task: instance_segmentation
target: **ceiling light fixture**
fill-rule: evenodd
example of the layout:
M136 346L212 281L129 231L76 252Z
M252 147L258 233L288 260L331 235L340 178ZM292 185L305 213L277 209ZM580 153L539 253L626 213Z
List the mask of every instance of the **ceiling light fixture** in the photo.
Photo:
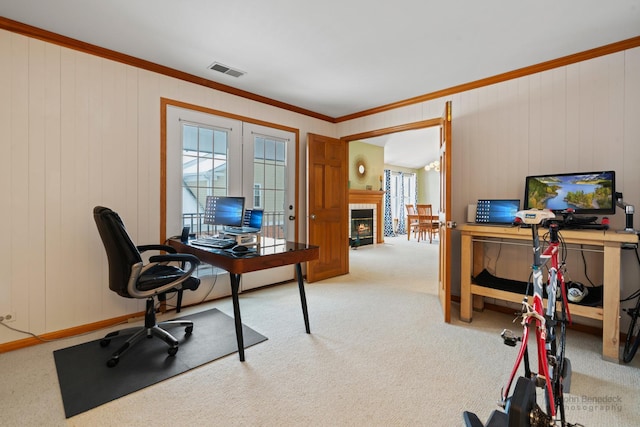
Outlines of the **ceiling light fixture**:
M425 171L429 171L433 169L434 171L439 172L440 170L440 162L437 160L435 160L428 164L424 167Z

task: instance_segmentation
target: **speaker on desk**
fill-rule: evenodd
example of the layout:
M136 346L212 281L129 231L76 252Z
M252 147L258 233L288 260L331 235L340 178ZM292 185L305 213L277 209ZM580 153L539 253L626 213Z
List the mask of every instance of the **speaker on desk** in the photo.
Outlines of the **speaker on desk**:
M468 205L467 216L467 222L470 223L475 223L476 219L476 213L477 205L475 204L470 204Z
M180 241L183 243L188 243L189 237L190 227L188 226L184 226L181 234Z

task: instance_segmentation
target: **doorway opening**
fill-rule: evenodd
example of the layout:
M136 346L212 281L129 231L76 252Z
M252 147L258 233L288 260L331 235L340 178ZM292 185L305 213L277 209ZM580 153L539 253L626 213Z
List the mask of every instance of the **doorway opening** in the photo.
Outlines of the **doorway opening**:
M384 236L388 237L407 234L411 238L409 221L413 219L407 215L406 205L428 204L432 205L434 215L438 215L440 203L440 178L439 169L429 166L438 161L441 119L431 119L395 127L375 130L340 138L349 144L350 159L358 159L360 163L351 161L349 167L353 168L364 161L367 165L367 169L379 184L374 188L384 191L386 199L384 205ZM373 151L365 146L375 147L373 158L367 159L367 155ZM357 173L355 169L349 171L350 179ZM356 174L355 185L363 184ZM379 154L383 150L385 155ZM351 184L350 189L355 187Z

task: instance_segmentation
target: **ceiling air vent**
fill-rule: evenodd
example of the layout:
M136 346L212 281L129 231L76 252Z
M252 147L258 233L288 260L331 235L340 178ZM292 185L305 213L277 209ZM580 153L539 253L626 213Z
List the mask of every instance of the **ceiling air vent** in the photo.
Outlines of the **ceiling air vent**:
M227 66L217 62L214 62L213 64L209 66L209 69L225 74L229 75L236 78L246 74L244 71L238 70Z

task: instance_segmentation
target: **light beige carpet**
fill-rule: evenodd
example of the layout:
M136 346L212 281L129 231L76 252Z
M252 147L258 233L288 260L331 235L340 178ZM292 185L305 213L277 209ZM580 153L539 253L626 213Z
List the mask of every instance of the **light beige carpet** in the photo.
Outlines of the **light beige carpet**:
M405 236L386 240L386 244L351 250L351 274L306 285L312 335L305 334L296 284L288 284L241 295L243 322L270 339L246 351L246 363L240 363L234 354L79 415L65 421L51 351L94 338L86 337L45 344L0 355L0 425L158 426L461 426L463 410L473 410L485 421L494 408L516 353L514 348L504 346L499 337L500 330L511 325L512 317L490 312L476 313L471 324L458 321L458 308L454 305L451 324L444 324L437 294L437 245L407 240ZM567 396L569 420L589 426L640 426L640 364L637 359L630 365L619 365L602 361L600 338L571 331L567 350L574 367L572 394ZM182 313L214 307L232 315L231 300L225 299L187 310Z

